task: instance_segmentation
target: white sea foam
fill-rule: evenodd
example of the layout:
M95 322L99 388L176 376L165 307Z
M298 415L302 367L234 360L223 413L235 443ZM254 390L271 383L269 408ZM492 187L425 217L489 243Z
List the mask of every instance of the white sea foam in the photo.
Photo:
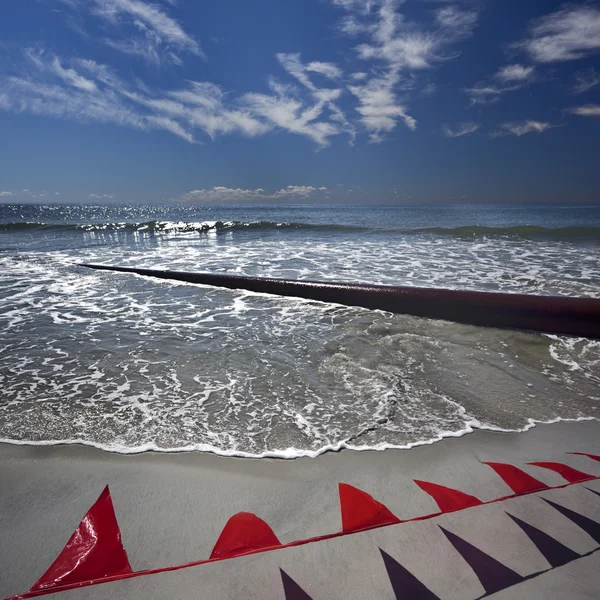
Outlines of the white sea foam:
M577 418L557 418L546 421L540 421L533 419L528 419L528 424L519 429L509 429L483 425L476 421L466 422L464 428L458 431L441 431L433 438L421 440L402 445L382 443L371 446L350 444L344 441L323 446L315 450L310 450L294 448L287 448L279 450L270 450L255 454L236 450L224 450L208 444L192 444L185 446L169 448L161 447L151 443L146 443L135 446L123 446L115 443L103 444L83 439L30 441L0 438L0 443L22 446L39 446L80 445L93 447L104 451L121 454L138 454L148 452L169 453L192 452L204 452L226 457L256 459L267 458L282 459L315 458L325 453L346 450L361 452L368 451L382 451L394 449L403 450L438 443L447 438L459 438L479 430L503 433L524 433L539 425L555 424L561 422L581 422L599 420L593 417L581 417Z
M76 266L78 262L308 279L334 280L600 297L600 256L594 248L583 251L575 244L542 240L530 245L514 239L460 239L427 235L393 238L376 235L302 233L266 234L236 229L220 235L197 235L200 225L216 233L216 222L173 222L160 228L160 235L132 234L125 227L81 232L58 249L0 254L0 344L2 348L0 431L4 442L35 444L82 443L115 452L169 451L204 451L230 456L294 458L344 449L365 450L407 448L469 433L474 430L525 431L537 423L600 418L600 343L584 339L490 330L314 302L115 273L91 272Z

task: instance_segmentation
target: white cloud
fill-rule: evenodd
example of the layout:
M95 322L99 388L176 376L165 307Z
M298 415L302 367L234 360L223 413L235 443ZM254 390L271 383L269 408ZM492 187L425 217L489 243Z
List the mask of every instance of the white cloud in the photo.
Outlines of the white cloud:
M518 64L511 64L501 68L494 74L493 78L496 82L481 82L473 87L463 90L471 96L471 104L490 104L498 101L500 96L507 93L518 90L526 86L533 81L535 67Z
M59 59L55 57L51 64L51 69L55 72L57 76L71 86L87 92L93 92L97 91L97 87L94 82L82 76L72 69L66 68L68 69L63 68Z
M355 10L361 13L366 14L370 13L380 0L332 0L332 3L337 6L339 6L348 10Z
M589 104L584 106L574 107L569 109L568 112L580 116L585 116L600 117L600 105L595 105Z
M22 189L20 192L27 195L32 198L42 198L48 196L48 191L44 190L33 192L29 189ZM19 192L17 192L18 196Z
M572 89L571 92L576 95L586 92L600 84L600 74L593 68L586 71L579 72L575 74L575 84Z
M196 203L212 203L235 202L243 202L256 200L261 198L264 190L260 188L254 190L235 188L229 188L221 186L216 186L209 189L203 189L193 190L185 194L178 199L183 202Z
M530 79L534 71L534 66L525 66L518 64L514 64L512 65L508 65L500 69L495 75L496 78L503 82L514 81L521 81Z
M313 105L307 105L297 99L281 94L269 95L258 93L247 93L242 97L241 102L254 116L266 119L271 124L287 131L308 137L322 147L330 145L328 138L341 133L341 128L327 121L318 120L323 111L325 103L320 101Z
M473 9L464 10L455 5L438 9L436 16L436 21L443 27L453 30L461 35L469 35L476 25L479 16L477 11Z
M0 191L0 197L9 197L13 195L13 193L9 191Z
M380 142L402 120L409 129L416 129L416 120L408 115L406 104L397 98L400 86L407 87L407 78L403 73L431 69L436 63L455 57L444 54L445 49L470 35L477 22L478 12L474 9L463 9L456 5L442 7L434 11L434 20L427 28L408 20L398 10L403 0L374 0L370 2L350 0L333 0L333 4L340 6L348 11L339 28L341 32L350 35L367 34L369 39L355 47L360 59L376 62L370 77L361 70L358 77L352 77L356 83L348 88L359 101L357 109L362 124L369 134L371 142Z
M339 107L332 103L340 97L342 90L329 88L318 88L312 81L306 73L311 72L318 73L330 79L337 79L342 76L342 72L335 64L326 62L312 62L305 65L301 62L301 57L300 53L277 53L276 58L287 72L294 77L305 87L312 92L313 97L318 101L326 106L333 114L332 119L343 125L344 125L353 139L353 130L347 121L345 116Z
M279 190L273 194L272 198L287 198L295 196L305 198L317 191L323 191L328 188L323 187L317 188L310 186L293 186L291 185Z
M501 95L507 93L520 89L525 86L522 84L517 84L509 86L501 87L491 84L481 84L471 88L467 88L463 91L471 96L470 100L472 104L490 104L498 101Z
M391 132L397 125L398 119L402 119L407 127L412 130L416 130L416 120L406 113L407 108L397 102L393 89L397 81L396 77L372 78L365 85L357 86L348 86L351 93L356 96L359 101L359 105L356 110L361 116L360 120L370 134L370 141L374 143L382 142L384 135Z
M437 27L424 30L407 21L397 10L401 3L396 0L381 0L377 22L372 29L372 43L360 45L358 49L362 58L380 58L387 61L396 68L422 69L431 67L433 63L445 58L441 52L444 47L454 43L470 35L477 22L478 14L476 10L463 10L455 6L441 8L436 13L436 21Z
M368 29L367 26L363 24L352 15L346 15L341 21L338 26L338 30L345 35L354 36L369 30Z
M306 67L302 64L300 53L279 53L275 56L285 70L298 80L303 85L307 88L314 91L317 88L306 74Z
M246 109L233 103L227 103L224 91L217 85L204 82L189 82L185 88L160 92L154 92L144 86L128 84L115 75L108 67L88 60L73 60L67 68L59 58L28 52L28 56L36 68L26 76L0 77L0 86L3 90L3 101L0 108L14 112L26 112L88 123L110 123L142 130L164 130L190 142L195 141L198 133L202 132L214 139L215 135L238 133L250 137L264 134L272 129L272 125L259 120Z
M574 60L586 57L600 49L600 9L590 5L577 5L573 4L537 19L533 24L529 38L517 45L524 48L536 62L545 63Z
M141 0L61 0L72 9L92 15L102 20L104 25L121 34L120 38L104 38L105 43L122 52L138 55L155 64L166 62L180 64L179 52L185 51L198 56L203 56L200 46L192 36L186 33L181 25L164 11L159 5Z
M345 132L354 138L354 129L348 122L343 112L335 103L342 94L342 88L319 88L309 80L307 67L301 63L299 55L282 55L280 59L288 71L304 83L311 95L308 101L299 96L295 87L271 81L271 94L247 93L237 98L231 96L215 83L190 81L180 89L156 91L137 80L133 83L125 82L106 66L90 60L75 59L68 62L39 52L27 51L26 55L31 66L18 76L0 76L0 109L16 112L26 112L88 123L107 123L142 130L160 130L168 132L190 142L195 142L202 133L214 139L218 135L239 134L249 137L260 136L276 128L307 137L321 147L330 145L330 137ZM334 64L317 62L309 64L315 73L337 75Z
M337 79L341 77L343 73L339 67L333 63L327 62L314 61L307 64L306 67L306 71L312 72L319 73L324 76L331 79Z
M479 129L480 125L476 123L472 122L468 122L457 125L457 128L453 129L445 125L443 129L445 135L452 138L459 137L473 133Z
M243 104L254 114L265 119L275 125L291 132L306 136L312 139L321 147L329 145L329 137L344 132L348 134L352 143L355 136L354 128L348 121L344 113L335 102L340 96L343 90L336 88L318 88L310 78L307 72L315 72L330 78L339 78L343 73L334 63L312 62L307 65L302 64L300 53L279 53L275 56L285 70L310 91L314 104L310 104L301 100L295 88L281 84L272 78L269 84L274 94L270 95L255 93L245 94L242 99ZM316 121L327 112L324 120Z
M263 201L304 199L319 192L327 192L327 187L299 186L291 185L269 194L262 188L251 189L229 188L221 186L217 186L207 189L200 189L191 191L184 194L175 200L190 203L198 203L215 204L228 202L232 203L259 202Z
M94 199L113 199L115 196L112 194L100 194L90 193L88 197Z
M427 83L421 90L421 94L425 96L429 96L437 92L438 90L438 86L434 83Z
M527 121L506 123L502 125L502 128L506 134L512 134L519 137L529 133L541 133L556 126L546 122L542 122L531 120L525 120Z

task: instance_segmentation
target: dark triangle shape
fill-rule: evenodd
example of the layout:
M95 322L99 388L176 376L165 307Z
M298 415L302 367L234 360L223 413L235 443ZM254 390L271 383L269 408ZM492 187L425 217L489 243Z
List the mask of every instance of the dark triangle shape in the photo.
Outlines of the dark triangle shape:
M542 499L576 524L598 543L600 544L600 523L593 520L567 508L557 504L545 498Z
M492 594L522 582L523 578L518 574L498 561L464 540L456 535L446 530L440 526L440 528L454 547L461 555L469 565L479 579L487 594Z
M527 523L508 513L506 513L525 533L528 536L552 567L558 567L580 558L580 555L569 548L565 546L549 535Z
M600 496L600 492L596 491L586 487L585 489L586 489L591 492L599 496Z
M439 600L438 596L434 594L418 579L409 571L389 555L379 548L395 595L397 600Z
M312 600L312 598L286 573L281 569L280 570L281 576L283 584L285 596L286 600Z

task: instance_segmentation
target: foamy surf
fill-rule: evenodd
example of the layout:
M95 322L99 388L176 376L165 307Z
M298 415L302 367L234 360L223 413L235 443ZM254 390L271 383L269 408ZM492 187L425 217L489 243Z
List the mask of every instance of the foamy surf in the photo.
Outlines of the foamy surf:
M436 232L438 215L370 208L368 212L234 208L228 212L204 209L139 209L29 208L21 210L23 222L46 223L44 230L0 231L0 342L1 356L0 437L8 442L34 444L82 443L118 453L199 451L242 457L277 457L316 456L328 451L408 448L484 428L519 432L538 422L600 418L600 344L591 340L476 327L309 301L119 274L94 272L78 267L79 262L306 280L321 280L574 296L600 297L600 244L573 235L570 239L527 238L532 232L499 232L516 224L498 225L499 215L476 227L494 227L497 231L466 231L475 221L444 223L455 233ZM581 226L562 217L537 224L546 229ZM17 223L14 209L3 222ZM401 231L427 228L432 231L406 234ZM119 223L119 229L103 228L108 223Z
M400 445L385 443L377 444L372 446L364 445L357 446L343 441L327 445L312 451L304 449L291 448L270 450L256 454L234 450L224 450L205 444L194 444L182 447L164 448L152 443L146 443L132 447L124 446L117 444L102 444L83 439L51 440L34 441L30 440L18 440L7 438L0 438L0 443L22 446L43 446L80 445L87 446L112 453L128 455L150 452L165 453L197 452L208 453L220 456L234 458L259 459L267 458L289 460L301 458L314 458L330 452L338 452L344 450L360 452L377 452L394 449L407 450L417 447L436 444L447 438L460 438L479 430L500 433L524 433L539 425L549 425L561 422L573 422L596 421L600 419L593 417L581 417L577 418L557 418L546 421L538 421L534 419L528 419L528 424L521 429L509 429L486 425L475 421L466 423L464 429L457 431L450 431L440 432L436 437Z

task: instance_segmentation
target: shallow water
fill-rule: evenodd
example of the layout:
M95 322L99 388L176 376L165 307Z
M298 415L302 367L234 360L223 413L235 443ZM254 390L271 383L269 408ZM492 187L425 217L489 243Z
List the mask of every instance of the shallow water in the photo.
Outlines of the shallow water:
M441 207L419 208L377 207L0 207L0 438L8 441L46 443L80 441L114 451L167 450L202 450L242 456L310 456L331 448L403 447L464 433L474 427L520 430L538 421L600 417L600 341L483 328L301 300L145 278L128 274L91 271L77 266L80 262L266 276L596 297L600 297L600 209Z

